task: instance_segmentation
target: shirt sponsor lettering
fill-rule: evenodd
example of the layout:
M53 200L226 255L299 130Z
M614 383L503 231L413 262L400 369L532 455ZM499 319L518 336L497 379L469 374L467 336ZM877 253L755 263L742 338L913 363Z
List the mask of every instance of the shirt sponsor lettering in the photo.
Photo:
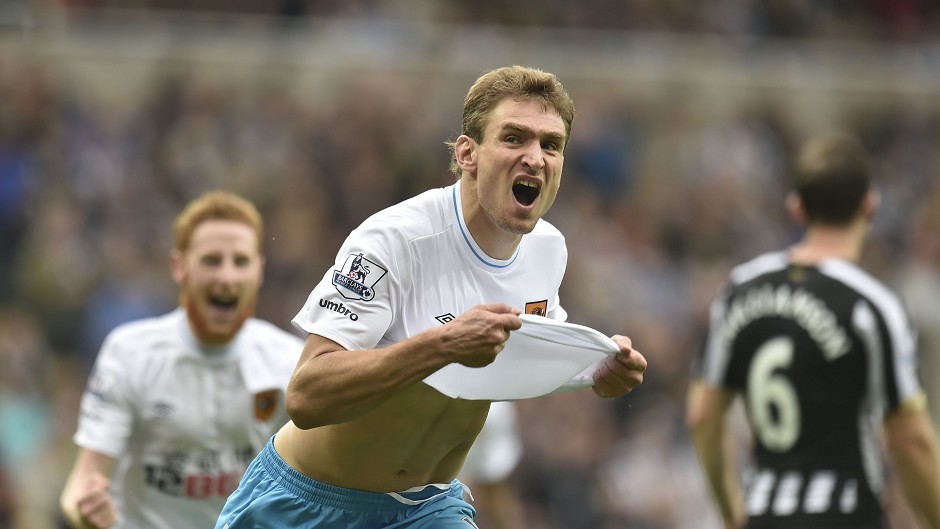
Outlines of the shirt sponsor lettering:
M144 464L144 479L146 484L166 495L194 499L226 498L235 491L244 472L254 455L253 449L249 447L236 449L237 469L221 469L221 453L214 451L206 451L197 453L173 452L164 455L162 464Z
M345 315L352 321L357 321L359 318L358 314L354 313L341 302L338 303L327 299L320 299L319 304L320 307Z

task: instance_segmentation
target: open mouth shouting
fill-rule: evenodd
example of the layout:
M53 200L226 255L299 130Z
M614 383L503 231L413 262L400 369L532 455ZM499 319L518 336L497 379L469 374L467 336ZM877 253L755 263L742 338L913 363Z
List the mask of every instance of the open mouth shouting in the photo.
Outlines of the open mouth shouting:
M216 293L208 295L208 304L213 313L222 316L234 313L238 306L239 299L237 295L232 293Z
M533 205L541 191L541 182L537 180L519 180L513 184L512 189L513 194L517 203L527 208Z

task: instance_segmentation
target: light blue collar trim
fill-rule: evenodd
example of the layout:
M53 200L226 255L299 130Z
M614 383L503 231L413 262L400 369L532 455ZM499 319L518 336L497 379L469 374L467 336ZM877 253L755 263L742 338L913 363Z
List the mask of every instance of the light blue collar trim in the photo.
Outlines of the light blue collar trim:
M498 260L488 257L475 242L470 235L463 218L462 205L458 197L458 191L460 187L459 180L452 188L452 194L453 204L457 220L457 224L467 246L478 262L488 267L499 269L503 269L507 268L513 264L518 256L522 245L518 246L511 259L507 260Z

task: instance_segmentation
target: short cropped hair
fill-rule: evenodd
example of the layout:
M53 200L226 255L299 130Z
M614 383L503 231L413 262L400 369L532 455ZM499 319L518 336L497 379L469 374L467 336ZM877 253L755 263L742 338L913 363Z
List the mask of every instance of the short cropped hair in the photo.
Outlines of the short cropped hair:
M806 143L800 152L796 169L794 190L798 194L809 222L833 225L844 225L850 223L858 213L864 198L871 186L871 165L868 154L860 142L850 136L840 135L831 135L813 139Z
M538 69L514 65L491 70L477 79L466 94L460 135L465 135L478 142L482 142L484 133L491 111L504 99L511 98L517 101L526 101L533 100L541 103L544 109L554 109L561 117L565 126L565 142L570 135L572 122L575 116L574 102L556 76ZM455 151L455 142L447 142L451 152L450 171L459 177L460 173Z
M174 248L183 253L189 250L193 234L199 225L206 221L213 220L222 220L239 222L245 224L255 232L259 251L261 250L263 235L263 223L261 214L253 203L242 197L231 192L220 190L214 190L205 193L189 203L177 217L173 225L174 237Z

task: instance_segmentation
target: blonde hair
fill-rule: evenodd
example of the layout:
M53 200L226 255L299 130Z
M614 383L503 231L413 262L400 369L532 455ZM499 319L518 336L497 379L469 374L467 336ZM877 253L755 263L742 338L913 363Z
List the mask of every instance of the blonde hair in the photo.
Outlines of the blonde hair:
M263 234L263 223L262 216L253 203L242 197L231 192L220 190L214 190L205 193L189 203L177 217L173 225L174 243L174 248L184 253L189 249L193 234L198 226L208 220L225 220L243 223L250 227L256 234L259 252L262 246Z
M538 69L514 65L491 70L478 78L467 93L464 106L461 133L478 142L483 142L483 134L488 122L490 112L504 99L509 98L519 101L533 100L541 103L544 109L554 109L563 120L565 127L565 142L570 135L572 122L575 116L575 110L573 101L556 76ZM455 142L447 142L451 154L450 171L459 177L460 171L456 158Z

